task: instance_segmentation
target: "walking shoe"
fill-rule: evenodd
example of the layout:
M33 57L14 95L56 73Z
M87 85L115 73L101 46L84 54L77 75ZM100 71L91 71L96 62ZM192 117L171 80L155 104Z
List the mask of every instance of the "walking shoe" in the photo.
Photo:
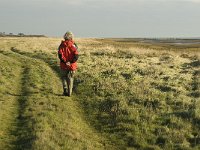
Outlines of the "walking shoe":
M63 96L68 96L68 93L63 92Z
M64 88L63 96L68 96L67 89Z

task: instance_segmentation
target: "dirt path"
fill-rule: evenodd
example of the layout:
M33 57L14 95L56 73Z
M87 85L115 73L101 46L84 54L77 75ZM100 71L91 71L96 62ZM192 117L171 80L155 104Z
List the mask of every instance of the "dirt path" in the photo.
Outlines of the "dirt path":
M11 100L6 100L8 94L1 98L5 104L0 106L3 108L0 114L1 122L6 122L0 126L2 130L0 134L3 134L3 138L0 139L0 149L68 149L73 147L91 149L101 149L104 147L111 147L108 145L105 146L103 141L107 140L94 130L93 127L88 124L86 115L84 117L84 112L77 101L75 97L70 98L61 96L62 90L58 71L55 65L53 65L41 57L35 58L38 56L31 56L31 53L24 53L12 49L12 50L4 54L8 60L12 59L13 61L18 63L13 70L13 74L18 69L15 79L10 79L16 84L12 88L16 90L15 93L10 93ZM2 117L5 113L9 117Z
M1 90L0 103L1 103L0 108L0 138L0 149L10 149L14 148L14 142L16 138L14 131L16 130L17 126L19 104L18 100L21 95L20 90L21 92L21 86L20 82L22 71L21 63L10 57L1 54L0 57L1 57L2 65L3 61L5 65L1 68L1 83L5 83L4 86ZM12 66L14 67L13 68L9 67L13 64L16 64Z

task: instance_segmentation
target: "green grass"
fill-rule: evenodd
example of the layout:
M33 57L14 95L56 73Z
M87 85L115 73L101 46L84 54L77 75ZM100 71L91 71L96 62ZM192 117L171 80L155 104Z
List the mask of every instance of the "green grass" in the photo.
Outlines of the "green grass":
M79 46L80 57L78 63L79 67L75 77L75 84L73 96L70 98L61 96L62 90L57 55L57 50L60 40L51 38L1 38L0 47L1 78L0 83L0 149L58 149L128 149L200 149L200 91L199 86L200 68L199 49L181 48L173 48L146 47L137 43L125 42L119 42L106 39L102 40L96 39L76 39Z

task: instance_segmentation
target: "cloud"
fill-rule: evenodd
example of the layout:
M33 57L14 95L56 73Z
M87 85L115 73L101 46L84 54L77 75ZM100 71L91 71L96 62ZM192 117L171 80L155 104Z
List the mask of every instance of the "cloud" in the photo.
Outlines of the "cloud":
M200 0L185 0L185 1L197 3L200 3Z
M172 2L170 3L175 2L185 2L196 3L200 3L200 0L73 0L69 1L63 0L58 0L58 1L67 3L68 4L73 5L77 5L88 4L93 3L91 4L98 3L111 4L126 3L131 3L133 4L139 2L145 3L148 2L148 3L155 2Z
M169 2L187 2L196 3L200 3L200 0L149 0L150 1L159 1L157 2L161 1L164 2L162 1ZM142 2L149 1L147 0L137 0L140 1L144 1Z

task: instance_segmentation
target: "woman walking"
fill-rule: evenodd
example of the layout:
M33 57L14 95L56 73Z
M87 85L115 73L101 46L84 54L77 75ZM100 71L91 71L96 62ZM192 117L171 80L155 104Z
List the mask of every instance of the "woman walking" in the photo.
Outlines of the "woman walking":
M64 34L64 39L61 43L58 49L58 54L60 61L61 74L63 87L63 95L66 96L71 96L73 87L73 82L75 70L77 69L78 52L77 50L78 48L73 39L73 33L69 31Z

